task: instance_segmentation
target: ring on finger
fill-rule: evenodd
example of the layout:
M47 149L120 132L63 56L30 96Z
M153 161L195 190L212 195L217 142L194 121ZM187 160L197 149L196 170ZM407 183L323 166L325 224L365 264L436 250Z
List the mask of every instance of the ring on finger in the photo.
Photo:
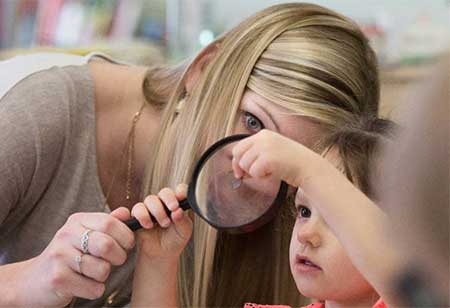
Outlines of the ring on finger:
M88 249L89 243L89 233L93 230L87 229L83 232L81 239L81 249L84 254L89 254L89 247Z

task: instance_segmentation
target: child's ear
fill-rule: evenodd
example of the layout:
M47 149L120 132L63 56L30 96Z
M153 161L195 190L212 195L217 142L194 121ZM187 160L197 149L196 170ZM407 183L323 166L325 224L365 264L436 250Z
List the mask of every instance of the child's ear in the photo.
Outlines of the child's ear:
M218 43L214 42L203 49L200 53L194 60L190 66L186 74L185 82L185 86L187 93L191 93L194 86L198 80L201 74L205 67L209 64L216 54L219 48Z

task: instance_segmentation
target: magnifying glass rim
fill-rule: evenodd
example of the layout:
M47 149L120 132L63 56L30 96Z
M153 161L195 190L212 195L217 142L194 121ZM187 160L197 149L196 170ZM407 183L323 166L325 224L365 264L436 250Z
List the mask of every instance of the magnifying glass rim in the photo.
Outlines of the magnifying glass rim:
M209 147L201 156L192 174L191 182L188 188L188 198L191 208L203 219L210 225L219 230L235 231L239 232L243 231L247 232L267 222L272 215L282 202L279 201L285 197L287 190L287 185L285 182L281 181L278 193L271 206L262 214L258 218L243 225L226 227L215 224L211 220L204 216L197 203L196 195L195 193L199 174L207 160L225 144L227 144L244 139L252 135L246 134L236 134L221 139Z

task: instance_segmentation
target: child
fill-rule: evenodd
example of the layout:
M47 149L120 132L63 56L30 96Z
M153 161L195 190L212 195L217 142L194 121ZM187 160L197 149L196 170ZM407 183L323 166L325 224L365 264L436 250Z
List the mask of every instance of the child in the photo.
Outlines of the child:
M248 176L261 178L269 175L278 177L298 189L295 200L297 215L291 239L290 256L291 271L299 291L305 295L323 301L307 307L386 307L380 297L390 303L391 296L384 283L383 273L389 273L390 269L380 266L379 250L383 244L378 235L383 225L385 217L379 208L350 182L338 169L343 169L348 177L367 194L371 194L368 183L368 168L361 167L369 164L380 136L386 131L386 123L378 119L369 124L370 130L351 129L339 131L323 144L327 147L325 158L298 143L269 130L263 130L252 136L241 141L234 147L232 165L236 177ZM147 239L155 243L152 250L144 253L155 261L148 265L145 274L135 273L135 282L149 285L145 294L133 294L132 305L176 306L176 276L178 257L190 237L192 230L191 220L178 207L178 201L186 197L186 186L178 186L175 192L167 188L134 207L131 214L138 219L145 229L151 229L153 225L150 219L149 212L155 217L161 227L151 232L145 231ZM163 203L172 211L171 222L164 212ZM150 276L155 278L148 282L141 278ZM246 307L267 307L248 303ZM391 257L383 251L381 257Z
M233 167L237 178L246 173L253 177L262 177L270 175L276 175L293 186L299 187L295 199L296 219L291 239L290 254L291 271L299 292L308 297L320 299L320 302L309 305L310 308L335 307L386 307L380 296L385 294L384 288L377 289L368 279L364 270L368 265L377 268L378 259L369 265L376 255L368 259L366 254L373 253L373 248L366 251L368 244L372 245L376 228L383 226L383 214L371 201L347 180L339 169L344 169L348 176L354 179L355 184L363 188L367 194L371 194L367 173L363 174L365 168L359 168L363 157L369 159L374 152L373 147L377 141L377 134L354 136L357 140L342 144L335 140L325 155L326 160L314 152L310 151L300 144L269 131L264 131L242 142L233 149ZM263 305L247 304L246 308L261 307L271 307ZM361 150L367 148L369 155L365 157ZM359 154L359 158L351 157Z

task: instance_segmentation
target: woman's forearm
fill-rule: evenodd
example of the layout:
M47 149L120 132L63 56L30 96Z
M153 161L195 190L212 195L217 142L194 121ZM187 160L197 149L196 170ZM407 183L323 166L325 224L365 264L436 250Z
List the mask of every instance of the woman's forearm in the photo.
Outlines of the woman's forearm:
M27 261L8 264L0 266L0 307L20 307L29 305L33 305L33 297L32 290L25 287L25 285L21 285L20 282L27 283L21 278L21 274L27 271L28 264L31 260L27 260ZM38 305L38 302L34 303ZM19 292L23 292L22 294Z
M131 305L133 307L177 307L177 288L176 283L177 279L178 259L171 258L155 259L149 259L142 255L138 255L134 274L133 289Z

